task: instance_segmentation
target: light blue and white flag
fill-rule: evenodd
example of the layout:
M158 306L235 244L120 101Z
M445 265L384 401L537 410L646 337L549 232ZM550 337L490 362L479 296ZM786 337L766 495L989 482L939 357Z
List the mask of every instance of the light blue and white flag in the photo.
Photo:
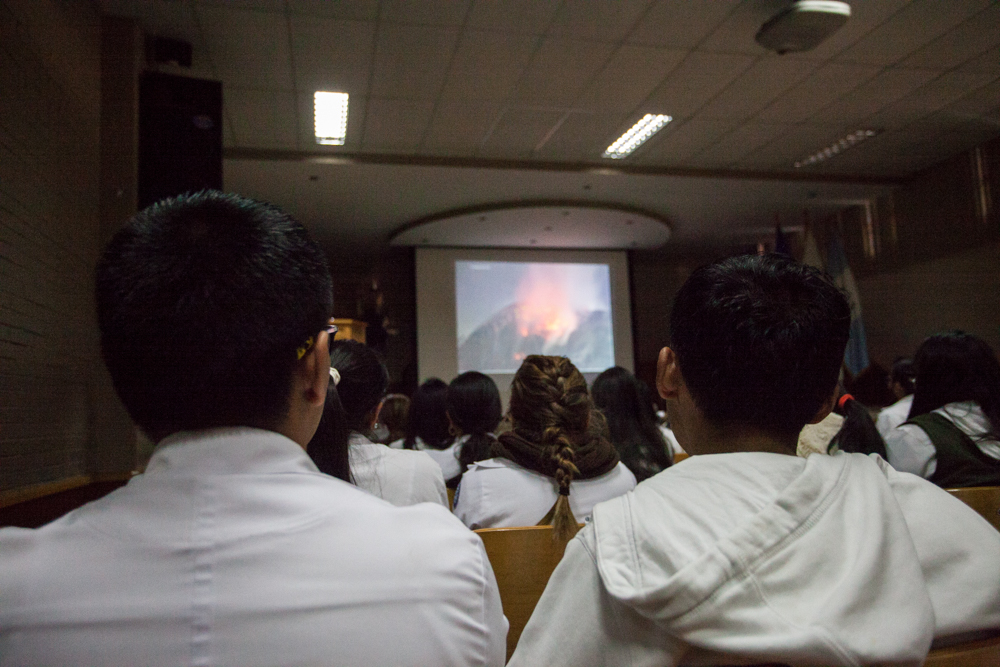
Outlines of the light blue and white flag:
M828 245L827 250L826 269L834 281L836 285L847 293L851 308L851 316L850 335L845 353L844 363L848 371L855 376L870 365L869 356L858 291L852 272L848 264L845 252L839 236L834 236Z

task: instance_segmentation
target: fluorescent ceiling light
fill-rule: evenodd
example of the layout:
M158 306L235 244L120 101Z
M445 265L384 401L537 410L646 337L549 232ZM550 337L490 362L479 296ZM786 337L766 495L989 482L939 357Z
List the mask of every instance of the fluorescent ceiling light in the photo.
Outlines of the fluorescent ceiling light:
M343 145L346 137L349 95L346 93L317 91L314 95L315 131L316 143L324 145Z
M647 114L607 148L601 157L616 159L625 158L672 120L672 116L660 114Z
M848 135L829 146L805 158L794 163L794 168L799 168L816 164L833 157L867 139L876 136L880 130L872 129L865 129L863 130L858 130Z

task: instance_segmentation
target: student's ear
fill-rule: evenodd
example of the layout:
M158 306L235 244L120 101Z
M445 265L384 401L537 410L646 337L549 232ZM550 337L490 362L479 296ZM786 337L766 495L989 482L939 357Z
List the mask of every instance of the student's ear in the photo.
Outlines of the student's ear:
M822 404L814 417L807 423L816 424L822 421L831 413L837 400L837 388L835 387L833 391Z
M656 378L656 386L659 396L664 399L677 398L683 381L677 361L677 356L670 347L663 347L660 351L658 356Z
M303 358L297 366L295 371L296 381L296 386L304 400L311 406L315 407L323 405L325 401L330 375L329 335L325 330L317 334L316 343Z

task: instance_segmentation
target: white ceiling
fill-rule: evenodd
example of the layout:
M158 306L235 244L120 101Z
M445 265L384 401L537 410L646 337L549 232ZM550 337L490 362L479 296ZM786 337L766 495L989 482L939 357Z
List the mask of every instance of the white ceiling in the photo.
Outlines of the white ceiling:
M773 222L775 213L798 220L803 208L830 208L837 200L866 198L878 192L878 179L898 179L1000 134L1000 2L987 0L856 0L848 23L813 52L776 56L752 40L760 25L789 2L785 0L244 0L98 0L104 13L136 17L146 32L189 40L195 49L192 74L224 81L225 186L284 205L326 239L383 240L404 224L455 209L518 201L567 200L641 208L670 221L677 243L744 234ZM351 96L347 141L344 147L317 146L312 135L312 93L318 89L347 91ZM599 157L608 144L646 112L671 114L675 120L631 157L610 164ZM882 134L820 165L796 171L791 164L859 128L882 129ZM315 164L311 156L350 155L350 164ZM588 168L617 167L629 173L603 177Z

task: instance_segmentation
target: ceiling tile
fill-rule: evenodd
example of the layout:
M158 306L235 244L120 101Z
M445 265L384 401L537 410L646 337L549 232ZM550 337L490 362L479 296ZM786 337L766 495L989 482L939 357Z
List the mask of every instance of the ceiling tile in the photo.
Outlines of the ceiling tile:
M438 102L436 109L425 136L421 151L432 155L473 156L484 138L501 114L501 103L469 100L443 100Z
M994 4L954 28L902 61L901 65L907 67L949 69L956 67L992 48L1000 44L1000 4Z
M813 116L812 120L823 123L860 123L890 104L910 93L938 76L940 72L935 70L896 68L889 68L874 78L856 88L848 95L825 107Z
M710 53L695 51L681 62L652 94L640 112L666 113L678 118L690 116L749 67L753 62L753 58L745 55Z
M881 25L837 56L838 60L885 66L898 62L909 54L921 48L988 5L990 0L914 0Z
M465 31L460 38L442 93L443 98L456 99L501 100L509 96L529 61L538 41L534 36L509 33L494 33L475 31Z
M233 144L240 147L292 150L296 149L298 143L296 102L294 93L287 91L261 90L227 87L224 90L224 105L227 117L231 118L234 137Z
M593 113L573 112L566 115L559 127L537 153L538 157L550 160L576 162L599 160L604 151L617 137L614 130L622 124L622 115L613 113Z
M336 147L318 145L315 140L313 92L299 92L297 102L297 110L299 121L299 149L310 151L314 150L318 151L335 153L345 151L355 152L360 150L363 126L365 121L367 102L366 98L360 95L356 98L352 95L350 99L346 140L344 145Z
M789 124L784 124L751 122L743 124L727 134L719 138L717 142L698 153L689 162L694 166L727 167L737 162L746 155L794 130L796 126Z
M833 62L820 67L799 84L786 92L759 113L758 119L771 122L796 123L806 121L819 110L878 74L879 68L871 66Z
M611 44L568 39L546 38L535 53L517 87L516 98L519 103L569 107L578 98L581 92L606 63L614 48Z
M552 19L562 2L561 0L475 0L466 24L468 29L498 32L516 32L524 34L542 34L546 32Z
M1000 84L1000 80L995 80L985 86L966 94L961 98L939 111L936 115L945 115L953 119L957 123L971 122L987 124L995 129L993 131L1000 133Z
M737 122L732 119L709 119L697 117L676 125L670 124L644 146L637 150L633 157L625 160L643 164L653 164L669 166L678 166L694 154L713 144L716 140L735 126Z
M691 2L691 0L657 0L627 37L629 43L690 50L694 48L727 17L742 0L713 0L709 2Z
M836 55L857 42L891 18L912 0L879 0L875 2L851 2L851 15L847 23L811 51L797 54L803 57L826 60Z
M807 77L817 66L816 61L793 59L787 57L769 56L760 59L748 70L735 80L730 85L698 111L699 117L724 117L747 118L755 114L787 90Z
M986 70L994 72L1000 76L1000 48L992 48L984 53L964 63L959 69L966 70Z
M383 21L436 26L457 27L462 25L468 12L472 0L448 0L435 2L404 0L381 0L380 19Z
M898 127L906 125L940 109L964 97L969 91L979 89L997 78L989 71L967 71L955 70L944 74L890 105L871 117L871 123L881 127Z
M437 97L444 82L449 64L459 36L456 29L393 24L382 24L379 29L371 87L371 95L377 97L392 97L398 99L431 100Z
M520 158L530 157L535 148L556 125L565 113L553 110L511 107L507 109L488 137L481 145L479 154L487 157Z
M334 19L300 15L291 15L293 57L297 87L300 92L323 90L349 92L353 104L355 99L367 94L375 24L370 22L346 21Z
M330 0L287 0L289 11L295 13L342 19L372 21L377 20L378 16L379 4L378 0L355 0L330 2Z
M213 64L225 84L248 88L293 90L292 71L286 22L284 16L270 13L198 5L197 12L200 24L205 34Z
M430 120L433 109L433 101L393 100L370 98L367 105L362 150L368 152L411 153L415 152Z
M662 82L666 75L678 65L686 55L685 51L633 45L624 45L616 51L597 77L593 80L575 104L577 108L609 111L630 112L646 99L655 88Z
M561 6L550 27L550 34L557 36L615 42L622 40L632 29L650 6L652 0L585 0L587 1L566 2Z

